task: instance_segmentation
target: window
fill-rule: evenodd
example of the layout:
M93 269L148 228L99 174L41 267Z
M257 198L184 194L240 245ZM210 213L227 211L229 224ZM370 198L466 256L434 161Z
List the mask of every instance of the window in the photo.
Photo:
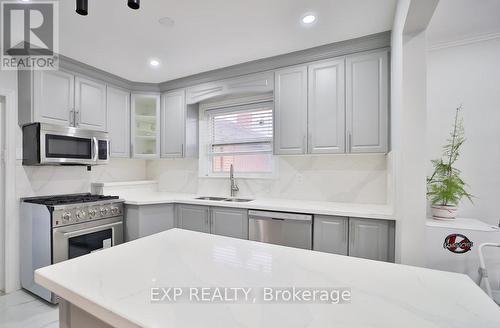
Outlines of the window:
M214 176L227 174L232 163L235 172L242 173L249 176L259 176L273 173L273 156L272 152L273 138L273 102L268 102L207 110L208 130L208 174Z

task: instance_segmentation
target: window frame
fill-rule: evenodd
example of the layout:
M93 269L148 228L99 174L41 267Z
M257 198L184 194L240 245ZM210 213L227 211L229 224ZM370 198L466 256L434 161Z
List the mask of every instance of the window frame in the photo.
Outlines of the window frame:
M224 103L219 106L212 104L200 104L200 109L201 113L200 117L199 136L200 145L199 154L199 177L204 178L228 178L230 172L213 172L213 153L211 152L212 140L210 140L210 117L215 113L234 112L237 107L242 111L249 110L260 107L264 104L270 108L272 112L273 127L272 129L273 135L270 141L271 152L267 153L271 156L271 172L235 172L236 178L255 179L275 179L277 175L277 161L274 155L274 103L272 98L264 98L251 101L242 99L234 103ZM256 152L252 154L257 154L260 152ZM266 154L264 151L262 154Z

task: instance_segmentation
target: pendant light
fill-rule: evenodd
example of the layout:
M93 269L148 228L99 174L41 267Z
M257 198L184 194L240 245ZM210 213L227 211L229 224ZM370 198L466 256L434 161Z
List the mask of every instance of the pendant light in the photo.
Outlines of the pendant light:
M88 15L88 0L76 0L76 12L81 15L84 16Z
M87 16L88 14L88 0L76 0L76 13L83 16ZM127 4L129 8L136 10L140 8L140 0L128 0Z
M128 0L128 7L132 9L136 10L140 8L140 0Z

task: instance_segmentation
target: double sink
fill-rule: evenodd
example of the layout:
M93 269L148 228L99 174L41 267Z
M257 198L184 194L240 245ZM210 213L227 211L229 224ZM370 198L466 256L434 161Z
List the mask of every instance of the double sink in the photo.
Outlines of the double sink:
M238 198L234 198L216 197L207 196L205 197L198 197L194 199L201 200L215 201L228 202L236 202L240 203L249 202L253 200L251 199Z

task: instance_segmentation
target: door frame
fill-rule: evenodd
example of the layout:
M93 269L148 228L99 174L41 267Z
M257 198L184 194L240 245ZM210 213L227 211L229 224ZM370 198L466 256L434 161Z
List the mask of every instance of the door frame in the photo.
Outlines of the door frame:
M0 96L5 98L5 113L2 125L4 149L0 149L2 155L0 159L4 161L3 171L0 174L3 174L5 183L4 186L6 192L2 194L4 207L0 216L0 245L3 245L0 249L3 253L3 263L0 263L0 288L3 292L8 293L18 289L18 279L16 276L19 272L18 268L15 268L18 262L16 258L18 248L16 244L18 240L17 233L16 223L18 215L16 215L16 190L15 181L16 149L17 109L17 91L9 89L0 88Z

